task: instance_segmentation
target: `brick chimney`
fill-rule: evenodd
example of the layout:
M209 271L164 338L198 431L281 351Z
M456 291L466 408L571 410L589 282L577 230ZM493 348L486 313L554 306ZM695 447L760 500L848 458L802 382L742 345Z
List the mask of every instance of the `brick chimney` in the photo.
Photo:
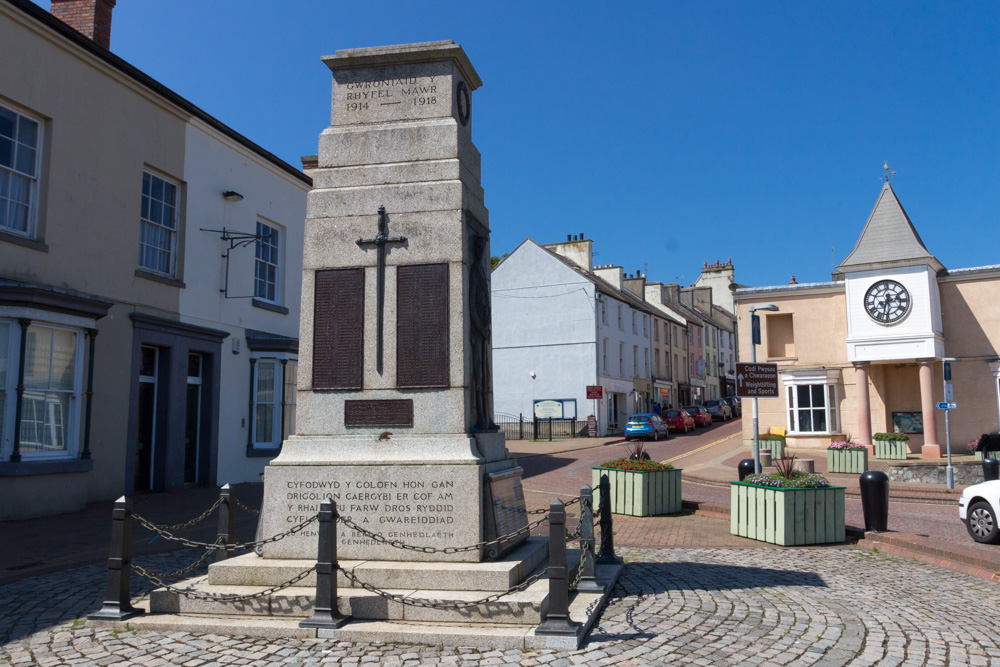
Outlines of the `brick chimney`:
M110 43L112 16L112 12L118 0L51 0L51 14L106 49L110 49Z

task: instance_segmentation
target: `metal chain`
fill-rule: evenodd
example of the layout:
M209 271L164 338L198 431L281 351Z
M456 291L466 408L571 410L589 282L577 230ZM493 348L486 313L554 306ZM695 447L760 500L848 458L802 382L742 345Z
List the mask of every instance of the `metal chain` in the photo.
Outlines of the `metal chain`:
M212 512L222 504L222 497L220 496L216 501L199 516L184 523L179 524L162 526L162 530L173 531L186 529L199 523L211 515Z
M580 537L582 528L582 522L578 524L578 525L575 531L572 532L566 531L566 540L571 541Z
M238 595L228 595L207 593L178 588L165 583L162 579L147 571L140 566L133 563L131 567L141 576L156 585L188 598L211 600L222 602L240 602L264 597L294 585L306 577L316 569L315 565L283 583L263 590L257 593Z
M238 549L250 551L259 546L274 542L299 532L318 519L318 515L313 516L283 532L259 541L231 544L207 543L191 540L177 536L149 521L140 515L132 514L133 518L141 525L151 531L159 534L169 540L176 541L188 547L215 550Z
M235 500L236 505L241 509L255 515L260 515L260 509L255 509L246 505L237 498Z
M174 578L192 571L202 564L208 556L212 554L214 550L206 550L204 554L194 562L187 567L177 570L163 573L146 571L149 574L163 579Z
M377 588L358 579L353 573L338 566L338 570L342 572L348 580L370 592L374 593L387 600L393 600L407 606L411 606L438 609L461 609L478 606L496 601L507 595L523 590L536 582L547 573L547 568L529 577L523 582L503 592L498 593L473 601L460 601L456 600L434 601L421 598L408 598L402 595L391 593Z
M584 567L583 568L585 555L590 549L589 541L581 544L581 555L576 574L572 583L568 585L568 590L572 591L576 590L582 578Z
M480 542L471 546L437 548L433 547L409 545L399 540L389 540L381 534L367 530L349 519L338 515L337 520L341 522L347 527L360 533L380 543L400 549L430 554L440 553L452 554L475 550L496 545L528 532L548 520L548 517L543 517L509 534L501 536L493 540Z

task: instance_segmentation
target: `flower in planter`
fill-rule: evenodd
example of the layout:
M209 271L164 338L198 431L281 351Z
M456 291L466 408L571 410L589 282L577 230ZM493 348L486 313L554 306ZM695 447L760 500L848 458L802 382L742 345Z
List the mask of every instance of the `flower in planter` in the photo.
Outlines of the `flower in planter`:
M969 452L974 453L977 449L979 444L979 440L978 438L968 443L967 447Z
M647 459L643 460L639 460L627 458L621 458L600 464L600 467L628 471L637 471L648 472L672 469L673 465L660 463L660 462Z
M830 483L823 476L816 473L808 473L800 471L793 471L790 477L786 477L777 472L764 473L749 475L744 478L743 483L774 488L818 488L829 487Z
M758 435L758 439L762 441L767 440L777 440L784 441L785 437L780 435L768 433Z
M872 436L874 440L905 442L909 439L907 434L903 433L876 433Z
M837 450L861 450L866 449L864 445L852 442L848 441L834 441L829 444L828 449Z

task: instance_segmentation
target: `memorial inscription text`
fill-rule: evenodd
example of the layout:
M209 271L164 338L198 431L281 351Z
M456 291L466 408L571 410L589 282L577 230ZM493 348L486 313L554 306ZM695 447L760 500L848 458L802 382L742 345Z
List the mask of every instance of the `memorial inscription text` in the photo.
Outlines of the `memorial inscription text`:
M396 383L398 387L447 387L449 382L449 273L447 264L400 265L397 269L397 290Z
M314 300L313 368L312 389L362 389L363 373L363 330L364 268L353 268L318 270L315 275Z

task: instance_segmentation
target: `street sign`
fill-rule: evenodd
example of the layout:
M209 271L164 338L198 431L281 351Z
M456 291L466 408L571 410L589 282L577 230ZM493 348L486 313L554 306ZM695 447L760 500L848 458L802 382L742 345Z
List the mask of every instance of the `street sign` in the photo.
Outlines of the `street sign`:
M946 402L953 402L954 400L953 384L947 382L944 386L944 397Z
M586 386L586 398L589 399L598 399L598 400L603 398L603 387L599 385Z
M755 314L751 314L751 322L752 344L756 345L760 344L761 340L760 329L760 317Z
M936 404L938 409L947 410L952 410L957 408L957 404L953 402L940 402Z
M736 395L740 397L778 397L778 382L777 363L736 363Z
M944 381L951 381L952 379L951 366L951 362L943 362Z

